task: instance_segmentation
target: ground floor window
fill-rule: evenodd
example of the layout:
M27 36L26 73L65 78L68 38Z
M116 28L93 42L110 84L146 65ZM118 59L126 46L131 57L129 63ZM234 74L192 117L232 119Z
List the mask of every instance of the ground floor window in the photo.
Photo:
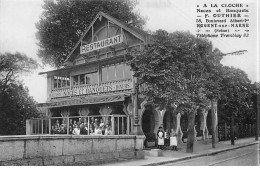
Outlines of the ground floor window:
M91 116L83 116L61 117L52 117L45 119L33 119L29 120L30 127L30 134L62 134L85 135L125 135L130 133L129 116L123 115L93 115Z

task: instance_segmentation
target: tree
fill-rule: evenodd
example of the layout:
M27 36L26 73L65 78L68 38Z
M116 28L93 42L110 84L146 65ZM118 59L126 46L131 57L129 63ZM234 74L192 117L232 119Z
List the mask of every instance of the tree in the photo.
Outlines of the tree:
M218 92L218 90L214 92L208 89L218 86L217 82L214 82L212 72L217 71L212 68L219 66L221 58L218 54L222 53L218 50L212 51L212 45L208 40L196 38L196 37L188 32L179 32L169 33L159 29L153 36L154 43L142 51L135 51L128 54L130 59L129 63L135 72L135 76L139 78L139 83L147 85L147 90L141 92L145 95L156 105L164 104L169 106L174 103L180 106L186 113L188 117L188 131L187 152L193 152L195 114L199 108L208 106L210 98L210 95L212 99Z
M42 59L45 64L49 64L55 67L60 67L63 63L69 53L72 49L83 33L87 28L96 15L101 11L105 12L118 19L124 22L128 23L137 28L142 28L145 22L145 21L137 12L133 12L133 10L136 5L137 4L135 0L56 0L58 1L50 0L45 0L43 7L44 10L41 17L39 22L35 25L38 30L36 38L39 40L38 46L39 44L40 48L38 52L38 56Z
M5 103L1 110L0 117L0 135L18 135L23 134L24 136L26 129L26 119L28 119L34 117L39 117L39 114L36 108L36 103L30 95L29 97L29 92L27 88L24 88L22 84L19 82L13 82L9 84L8 84L5 91L4 92L5 99Z
M251 82L248 78L247 74L243 71L237 68L224 66L222 70L223 72L221 83L221 88L220 93L221 93L219 102L221 113L219 114L220 118L221 119L225 119L225 121L229 121L231 125L231 143L234 144L234 121L241 122L245 119L245 115L250 115L246 113L250 110L248 98L250 97L251 89L252 87Z
M25 134L25 119L36 115L37 112L35 107L35 103L31 97L29 96L28 89L25 89L21 83L17 81L16 77L21 74L30 72L35 69L39 66L37 62L31 58L30 58L23 54L17 53L13 54L9 53L0 54L0 130L1 128L0 134Z

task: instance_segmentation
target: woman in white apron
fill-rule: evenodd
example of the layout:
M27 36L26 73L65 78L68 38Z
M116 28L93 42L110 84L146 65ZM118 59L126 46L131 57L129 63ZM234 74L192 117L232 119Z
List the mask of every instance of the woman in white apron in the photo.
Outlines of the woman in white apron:
M164 133L162 127L159 127L159 131L157 132L158 142L158 148L161 149L162 149L162 147L164 144Z
M179 151L177 149L177 133L173 130L175 129L171 129L170 138L170 146L173 146L173 150Z

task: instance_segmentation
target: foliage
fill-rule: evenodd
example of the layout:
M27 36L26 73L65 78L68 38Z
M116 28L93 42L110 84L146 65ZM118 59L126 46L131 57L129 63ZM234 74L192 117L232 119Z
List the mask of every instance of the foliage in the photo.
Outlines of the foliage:
M35 101L29 95L28 89L23 87L23 85L15 78L23 73L28 73L35 69L39 66L37 62L31 58L30 58L23 54L17 53L13 54L9 53L0 54L0 135L21 134L25 134L25 120L31 117L37 117L37 111L35 105Z
M135 0L55 0L45 0L43 7L44 10L41 16L40 21L36 24L37 30L38 28L37 38L39 41L40 50L38 52L39 57L42 59L45 64L49 64L56 67L60 67L63 63L69 53L72 49L83 33L87 28L98 12L102 11L109 14L114 17L124 22L128 23L137 28L142 28L145 22L145 20L140 16L138 12L132 12L137 3Z
M35 69L39 66L37 62L33 59L26 56L26 55L19 53L12 54L10 53L1 54L0 52L0 78L1 82L0 89L5 90L6 85L10 82L13 82L15 79L17 75L21 75L23 73L28 73Z
M222 121L226 121L224 122L230 121L231 115L231 113L234 113L235 120L237 123L241 123L246 119L251 116L252 116L252 111L250 111L250 95L253 91L253 87L245 72L237 68L224 66L222 69L222 75L221 86L219 102L219 109L220 111L219 116L221 120Z
M148 88L141 92L151 100L156 107L163 104L167 107L173 104L173 103L183 110L188 115L188 135L187 152L193 152L194 130L195 114L199 107L207 107L209 104L211 99L218 96L219 90L218 80L214 79L216 77L214 73L218 71L217 67L220 67L221 53L217 48L212 53L212 44L208 40L197 38L188 32L177 32L169 33L163 30L158 30L153 34L152 39L154 40L153 44L142 51L134 51L129 54L130 59L129 63L135 72L135 75L138 79L140 84L144 84Z
M135 76L137 76L140 84L145 84L148 86L147 90L143 91L143 94L149 97L155 105L176 103L178 105L184 104L189 110L194 109L199 105L204 105L208 104L208 98L205 96L212 95L212 91L209 90L210 84L215 84L215 82L209 79L211 67L215 64L220 61L220 57L214 57L212 53L212 45L208 40L196 38L188 32L179 32L169 33L160 29L153 35L154 43L149 47L141 51L136 51L130 54L131 59L129 62L135 71Z
M35 105L36 103L33 99L33 98L29 96L29 92L27 88L24 88L22 84L19 82L14 83L12 82L12 83L8 84L5 91L2 91L0 94L5 97L4 98L4 103L2 107L1 106L0 121L0 135L10 135L25 134L26 124L26 119L28 119L32 117L38 117L38 115L37 110Z

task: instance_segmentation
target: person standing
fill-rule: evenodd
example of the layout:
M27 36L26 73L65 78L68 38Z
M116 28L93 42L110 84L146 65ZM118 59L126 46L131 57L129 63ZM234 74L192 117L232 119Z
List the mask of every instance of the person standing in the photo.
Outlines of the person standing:
M80 135L80 129L79 125L76 125L76 129L75 127L72 133L72 134L76 135Z
M173 150L179 151L177 149L177 134L172 127L170 135L170 146L173 146Z
M159 127L159 131L157 132L158 142L158 148L161 149L162 149L162 147L164 144L164 135L163 128L161 127Z

